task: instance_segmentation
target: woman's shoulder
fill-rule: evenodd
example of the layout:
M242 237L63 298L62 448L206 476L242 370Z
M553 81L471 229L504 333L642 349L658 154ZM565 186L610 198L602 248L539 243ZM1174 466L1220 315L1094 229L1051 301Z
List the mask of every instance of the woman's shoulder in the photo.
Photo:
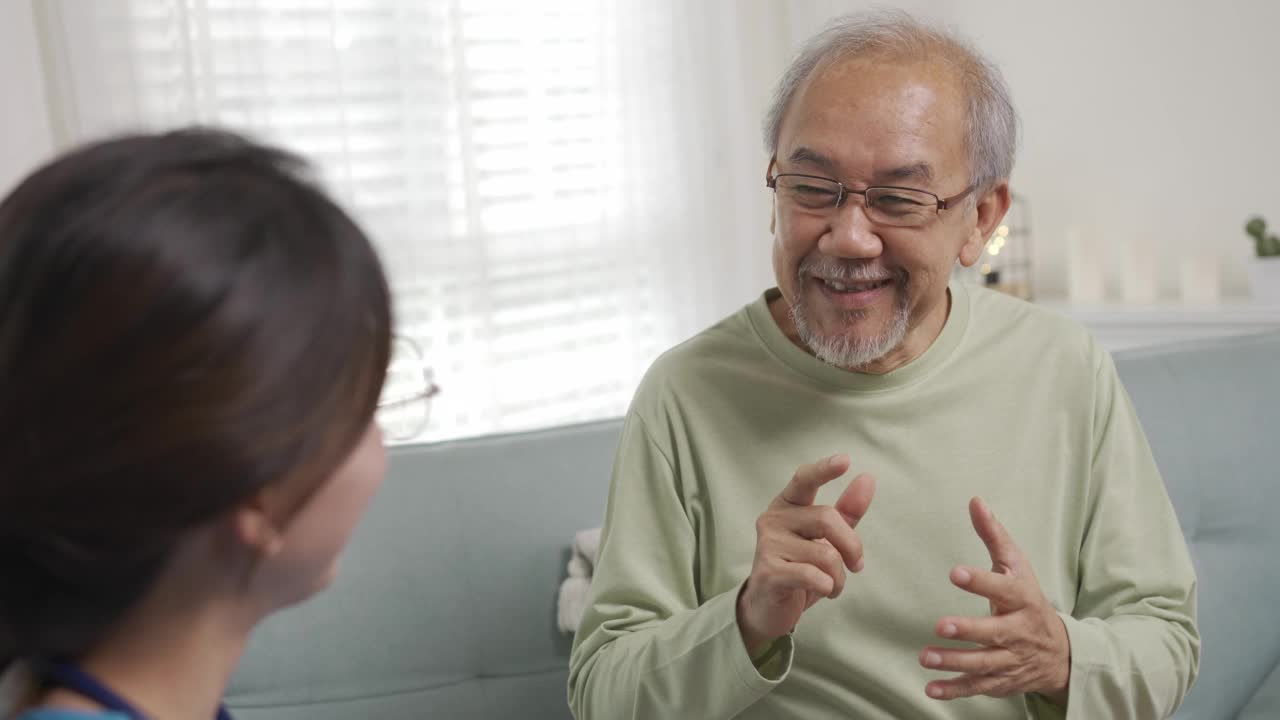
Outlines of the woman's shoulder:
M25 720L131 720L127 716L116 712L95 710L77 710L49 707L29 707L36 694L37 683L36 674L30 664L24 661L15 661L0 670L0 719Z

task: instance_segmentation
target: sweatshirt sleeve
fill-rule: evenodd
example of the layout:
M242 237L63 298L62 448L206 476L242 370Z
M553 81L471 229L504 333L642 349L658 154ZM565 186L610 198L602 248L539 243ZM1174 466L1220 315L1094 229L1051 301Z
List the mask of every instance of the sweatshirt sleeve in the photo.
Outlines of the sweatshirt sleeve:
M1121 384L1110 356L1100 351L1095 376L1094 449L1086 513L1088 519L1081 549L1077 600L1073 613L1062 615L1071 644L1070 686L1066 714L1067 720L1167 718L1176 710L1193 683L1198 669L1200 639L1196 624L1196 577L1184 536L1129 397Z
M577 720L630 720L665 717L695 717L706 720L729 719L770 692L789 672L793 648L787 636L753 663L742 640L736 621L737 588L713 597L700 597L696 575L697 539L669 453L653 440L645 423L633 407L624 424L612 480L597 564L584 616L577 632L570 662L569 703Z

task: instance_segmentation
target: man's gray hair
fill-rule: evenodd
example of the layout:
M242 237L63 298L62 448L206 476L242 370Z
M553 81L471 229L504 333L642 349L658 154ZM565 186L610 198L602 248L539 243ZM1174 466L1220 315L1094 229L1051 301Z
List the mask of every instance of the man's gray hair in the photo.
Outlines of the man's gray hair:
M783 118L799 89L818 67L830 61L855 58L894 61L939 61L955 72L967 98L967 138L971 180L981 191L1010 178L1016 149L1018 120L1007 86L1000 71L967 42L948 30L923 22L902 11L883 10L840 17L808 41L786 71L776 88L764 122L765 146L771 156L776 154Z

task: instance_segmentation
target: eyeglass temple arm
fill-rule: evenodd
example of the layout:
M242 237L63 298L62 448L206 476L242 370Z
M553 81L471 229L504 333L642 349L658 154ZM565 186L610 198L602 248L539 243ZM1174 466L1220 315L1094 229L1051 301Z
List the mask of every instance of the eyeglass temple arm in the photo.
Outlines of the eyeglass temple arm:
M430 399L441 393L441 389L438 385L432 384L427 389L417 392L410 396L379 403L377 407L380 409L395 407L427 399Z
M947 209L973 192L977 189L977 185L973 184L960 193L949 198L941 199L938 200L937 206L939 210L943 210Z

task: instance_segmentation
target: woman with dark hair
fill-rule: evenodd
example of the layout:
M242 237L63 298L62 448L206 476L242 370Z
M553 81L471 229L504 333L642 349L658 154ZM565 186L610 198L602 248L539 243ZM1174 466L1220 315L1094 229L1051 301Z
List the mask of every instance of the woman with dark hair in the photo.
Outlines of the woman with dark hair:
M189 130L108 140L67 154L32 174L0 204L0 662L12 687L23 673L21 698L0 717L33 720L80 718L203 720L226 715L219 700L254 625L273 611L306 599L329 583L340 551L382 477L385 462L380 433L373 417L389 360L391 323L389 291L375 251L359 228L309 180L299 158L221 131Z

